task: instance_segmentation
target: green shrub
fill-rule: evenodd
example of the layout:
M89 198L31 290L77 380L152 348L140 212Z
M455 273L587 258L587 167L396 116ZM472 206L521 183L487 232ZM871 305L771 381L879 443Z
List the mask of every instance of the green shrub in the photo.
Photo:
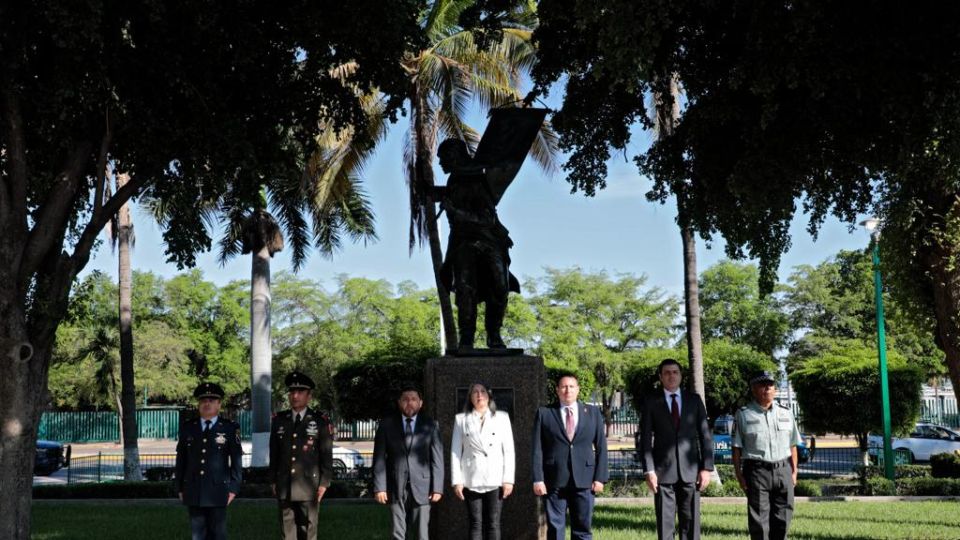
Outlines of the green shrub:
M154 482L167 481L171 481L174 475L175 467L163 466L159 466L157 467L151 467L146 470L144 474L145 480Z
M864 495L871 496L890 496L898 494L894 482L884 477L868 477L865 484Z
M42 485L33 487L33 497L39 499L140 499L172 498L177 496L171 482L159 482L141 481L135 482L120 481L114 482L50 485Z
M730 482L737 483L734 470L733 465L725 464L716 464L715 468L721 480L725 484Z
M914 478L931 477L931 467L927 465L910 465L901 465L895 466L894 472L895 479ZM857 466L857 473L861 480L877 477L884 477L885 473L884 468L874 465L868 466Z
M649 495L649 492L646 483L643 479L612 479L604 486L604 496L624 498L645 497Z
M904 496L960 496L960 479L954 478L934 478L909 478L901 480L897 484L897 493Z
M932 455L930 460L931 474L934 478L960 478L960 453L955 452L953 453L943 453Z
M818 497L823 496L823 491L819 483L811 480L799 480L795 487L795 496Z

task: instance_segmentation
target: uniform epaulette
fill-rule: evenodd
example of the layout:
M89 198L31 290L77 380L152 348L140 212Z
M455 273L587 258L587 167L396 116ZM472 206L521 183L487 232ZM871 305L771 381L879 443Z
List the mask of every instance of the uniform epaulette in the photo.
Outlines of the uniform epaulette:
M777 405L778 405L782 408L787 409L789 410L790 408L788 405L781 403L778 402Z

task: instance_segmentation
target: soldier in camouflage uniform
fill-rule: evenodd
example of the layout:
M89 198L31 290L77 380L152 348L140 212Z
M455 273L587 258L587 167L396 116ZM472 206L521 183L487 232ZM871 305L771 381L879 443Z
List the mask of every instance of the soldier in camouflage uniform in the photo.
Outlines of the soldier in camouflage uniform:
M317 534L318 506L331 482L333 474L332 462L333 426L328 417L308 407L314 383L307 375L293 371L285 379L291 409L280 412L273 418L270 441L270 476L279 506L282 538L286 540L316 540Z
M746 493L748 501L748 525L751 540L785 540L793 511L794 489L797 479L798 462L797 445L802 441L793 413L785 406L774 403L776 388L772 374L765 371L757 374L750 380L751 390L754 400L736 412L732 440L734 469L739 483Z

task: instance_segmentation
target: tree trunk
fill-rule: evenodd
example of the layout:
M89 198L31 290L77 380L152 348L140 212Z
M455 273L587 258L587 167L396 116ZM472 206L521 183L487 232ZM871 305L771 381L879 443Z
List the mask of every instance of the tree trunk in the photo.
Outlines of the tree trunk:
M271 396L272 380L272 360L271 323L270 250L265 244L260 250L252 253L251 294L251 391L253 444L251 460L251 465L257 467L267 466L269 462L269 443L272 402Z
M675 191L678 209L677 223L680 227L683 246L685 315L691 389L706 402L704 382L697 267L696 260L696 243L693 229L690 224L684 203L685 197L685 186L676 186ZM679 101L680 97L679 82L675 73L662 90L655 94L658 134L661 139L669 137L673 132L680 115ZM665 93L669 93L669 98L665 98Z
M441 273L443 258L435 204L432 192L434 181L432 165L432 145L427 135L428 127L423 117L423 113L425 105L418 92L414 92L412 100L415 105L414 116L414 128L417 145L415 160L415 183L423 201L423 209L427 232L432 264L440 305L443 332L447 350L455 350L458 346L457 329L454 322L450 293L442 282Z
M131 292L132 274L130 250L133 237L133 227L129 203L125 203L118 212L116 233L118 246L120 363L121 381L121 428L124 453L124 480L143 480L140 464L138 445L138 429L136 411L136 398L132 320L132 296ZM117 174L116 181L118 190L129 181L129 174Z
M946 258L933 265L932 271L933 276L932 283L934 302L934 311L936 319L936 332L938 344L945 353L945 360L955 396L960 402L960 269L956 269L956 263L949 264Z
M36 431L42 409L41 405L44 392L48 359L38 358L38 352L31 344L22 325L23 321L22 313L10 313L21 308L4 297L0 302L0 359L3 364L3 375L0 379L0 424L2 431L0 442L0 498L0 539L25 540L30 539L33 467L35 462L35 451Z
M685 316L691 389L706 403L700 322L700 314L695 237L690 227L681 225L681 234L683 242ZM678 212L682 214L682 210L678 197Z

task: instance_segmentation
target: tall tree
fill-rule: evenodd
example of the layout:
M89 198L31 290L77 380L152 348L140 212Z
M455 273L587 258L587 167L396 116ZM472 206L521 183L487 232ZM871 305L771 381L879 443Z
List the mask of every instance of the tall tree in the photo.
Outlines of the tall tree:
M613 396L624 387L623 372L628 351L646 347L664 346L675 338L675 322L679 308L677 300L655 287L646 287L646 276L619 275L615 280L604 273L587 273L578 268L562 270L548 268L541 284L543 290L531 289L535 296L531 301L537 316L539 334L535 351L546 360L574 370L582 368L591 371L608 429L611 422Z
M148 4L100 0L79 4L55 0L39 3L3 3L0 8L0 226L0 280L7 285L0 294L0 354L9 360L0 364L0 480L0 538L22 540L30 537L30 482L39 414L48 399L47 376L57 328L66 313L71 283L87 263L97 236L122 204L145 189L178 209L163 231L171 261L186 265L211 244L196 203L231 186L259 185L259 179L300 160L321 115L336 118L341 124L362 122L362 114L354 98L327 74L331 65L358 62L357 84L396 95L404 78L398 64L400 52L415 48L420 33L416 23L418 1L295 2L281 7L263 0L248 0L228 6L179 0ZM103 167L110 156L121 156L133 180L107 199Z
M509 2L495 28L479 25L475 2L468 0L434 0L423 14L422 25L429 42L422 48L407 54L403 66L409 76L408 96L410 111L410 124L404 156L404 167L410 195L411 214L409 248L427 238L440 304L446 350L456 349L458 341L449 292L442 282L440 271L443 259L435 205L430 189L434 186L433 160L440 137L461 139L473 150L479 141L479 133L465 122L470 102L475 99L484 109L516 105L522 98L521 85L535 58L530 38L537 21L534 3L527 2ZM553 171L557 147L553 131L545 124L534 143L530 154L544 170Z
M707 340L726 338L734 342L748 345L772 358L777 350L787 345L790 336L791 326L781 298L777 295L761 295L758 283L758 270L756 265L723 260L704 270L700 277L700 286L703 328Z
M701 314L697 265L695 232L692 227L686 209L685 190L676 192L677 210L677 222L680 228L682 244L684 297L687 350L691 387L705 402L704 373L701 325ZM672 135L680 116L680 86L676 74L672 74L667 78L657 81L653 97L655 104L655 130L659 139L667 139Z
M118 322L120 350L121 395L119 412L121 420L121 436L124 452L124 480L143 480L139 457L135 378L133 329L131 252L135 239L129 200L121 206L111 224L110 237L118 253ZM115 191L118 191L130 181L130 174L114 171Z
M688 106L671 140L659 141L637 159L642 171L655 179L651 197L663 201L680 186L690 183L690 215L699 234L724 236L728 256L760 258L761 289L771 290L781 254L790 246L790 225L801 200L810 217L808 229L814 235L828 214L853 224L868 210L886 219L881 244L885 272L896 285L895 292L920 319L933 319L938 345L943 348L955 392L960 393L960 265L954 264L960 253L960 173L954 165L960 152L960 68L954 60L960 49L952 21L960 12L956 4L924 4L904 19L900 6L826 5L815 2L758 3L744 0L723 4L681 1L664 4L615 1L602 10L591 10L578 0L558 0L540 3L542 39L536 79L541 90L567 73L563 122L553 119L573 153L568 164L585 190L603 184L603 168L611 147L624 149L638 112L643 110L642 95L660 73L677 73L684 84Z

